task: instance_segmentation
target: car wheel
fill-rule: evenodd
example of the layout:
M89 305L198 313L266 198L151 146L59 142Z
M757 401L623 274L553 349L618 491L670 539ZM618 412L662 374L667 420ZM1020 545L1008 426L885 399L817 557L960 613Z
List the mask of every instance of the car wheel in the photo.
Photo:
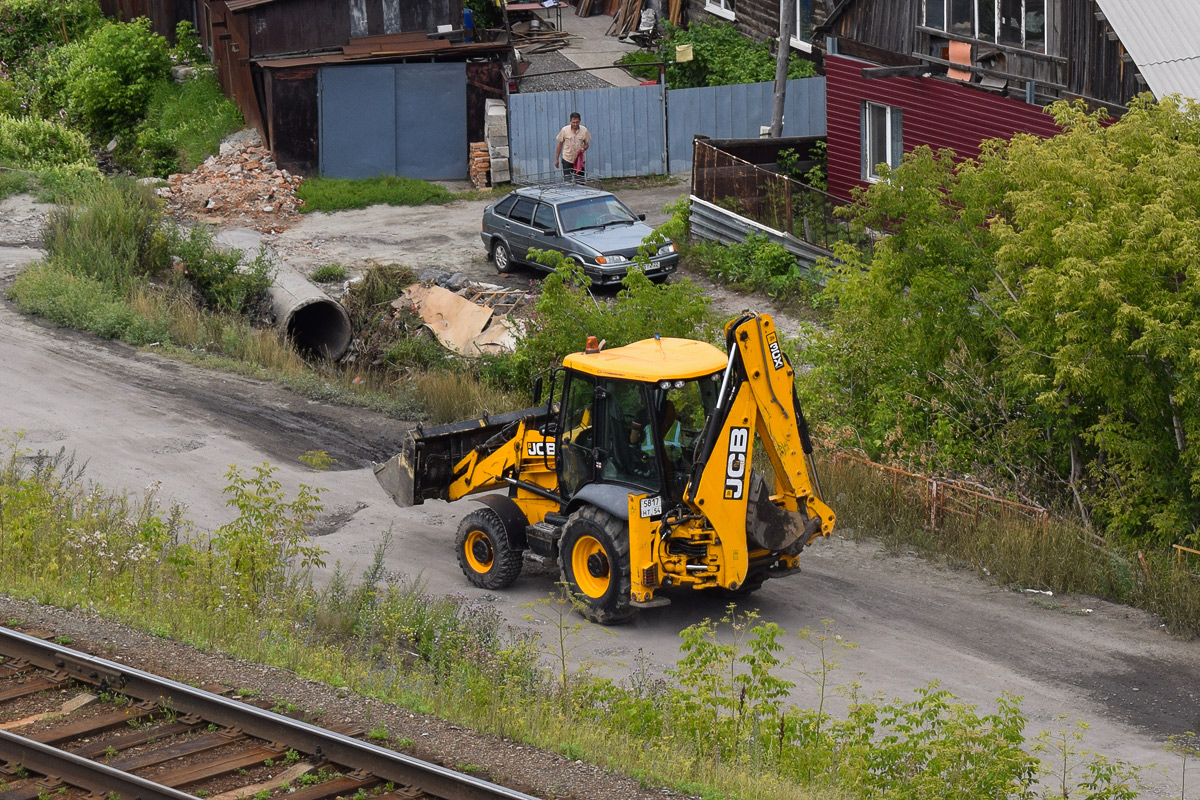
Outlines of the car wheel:
M508 272L511 266L511 259L510 252L506 244L502 241L497 240L493 245L492 254L497 271L503 273Z

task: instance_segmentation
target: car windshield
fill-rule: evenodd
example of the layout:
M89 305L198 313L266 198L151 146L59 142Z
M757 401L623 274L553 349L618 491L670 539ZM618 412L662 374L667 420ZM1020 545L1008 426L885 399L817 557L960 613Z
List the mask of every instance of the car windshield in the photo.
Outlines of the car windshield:
M613 196L599 196L562 204L557 208L564 232L570 232L591 228L602 227L609 224L637 222L637 218Z

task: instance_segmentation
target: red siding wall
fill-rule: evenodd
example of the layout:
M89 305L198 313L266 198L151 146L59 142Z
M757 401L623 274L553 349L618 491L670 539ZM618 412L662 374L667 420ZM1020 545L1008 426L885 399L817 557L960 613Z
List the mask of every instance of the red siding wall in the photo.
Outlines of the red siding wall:
M861 70L875 64L830 54L825 61L827 79L828 183L831 194L848 199L852 188L861 185L860 120L862 101L866 100L902 108L903 151L908 152L923 144L935 149L951 148L961 157L977 157L980 141L993 138L1007 138L1020 131L1047 137L1055 135L1060 131L1042 108L991 94L942 79L906 77L863 80Z

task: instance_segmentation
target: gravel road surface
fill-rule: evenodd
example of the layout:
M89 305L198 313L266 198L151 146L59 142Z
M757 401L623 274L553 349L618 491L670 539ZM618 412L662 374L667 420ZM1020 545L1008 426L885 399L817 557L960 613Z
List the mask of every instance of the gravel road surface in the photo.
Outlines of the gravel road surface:
M211 372L25 318L6 301L0 307L0 429L24 432L27 448L71 451L88 463L87 476L109 487L137 492L158 481L162 498L183 502L195 526L205 531L231 518L221 493L228 465L276 464L285 487L302 482L324 486L325 520L319 542L340 563L355 571L369 562L376 542L390 529L395 540L386 565L394 573L421 578L429 588L493 601L515 625L525 625L522 606L551 592L555 577L548 568L531 565L511 589L495 594L476 589L461 575L451 551L454 532L471 501L397 509L376 485L368 463L395 453L405 425L370 413L323 405L253 380ZM932 681L986 710L1002 691L1023 695L1031 732L1064 727L1060 713L1091 723L1085 746L1139 764L1158 763L1145 774L1153 784L1145 796L1179 797L1179 789L1162 771L1178 771L1178 759L1162 750L1168 735L1200 729L1200 658L1196 643L1171 638L1151 615L1087 597L1043 597L992 585L972 574L836 535L804 552L801 576L769 583L752 598L762 617L792 632L832 619L837 632L860 647L842 654L834 683L860 682L865 692L905 698ZM463 201L438 209L383 209L311 216L266 243L302 271L330 261L392 260L418 267L495 277L478 241L478 201ZM669 607L641 612L630 625L594 633L577 656L601 662L614 676L627 672L641 653L660 672L678 655L678 632L687 625L722 615L724 601L684 592ZM37 217L46 210L18 197L0 203L0 288L6 288L37 242ZM624 194L635 210L653 212L686 190L678 186ZM296 459L308 450L325 450L339 462L331 472L312 474ZM784 653L811 667L815 654L793 634ZM799 669L792 672L798 703L815 699ZM746 304L744 298L721 296L722 305ZM509 280L528 282L537 276L525 273Z

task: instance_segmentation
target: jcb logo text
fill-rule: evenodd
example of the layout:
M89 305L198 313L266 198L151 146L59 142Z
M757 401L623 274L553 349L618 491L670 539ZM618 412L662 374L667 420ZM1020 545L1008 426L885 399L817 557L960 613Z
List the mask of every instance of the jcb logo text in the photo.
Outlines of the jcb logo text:
M747 454L749 446L749 429L744 427L735 427L730 430L729 441L729 451L724 489L724 499L731 500L739 500L744 496L745 477L748 466L747 460Z
M530 442L527 446L527 455L533 457L541 457L543 456L554 457L555 453L555 443L552 441L544 441L542 442Z
M785 363L779 343L776 334L773 332L766 335L766 339L773 364L775 370L783 369Z

